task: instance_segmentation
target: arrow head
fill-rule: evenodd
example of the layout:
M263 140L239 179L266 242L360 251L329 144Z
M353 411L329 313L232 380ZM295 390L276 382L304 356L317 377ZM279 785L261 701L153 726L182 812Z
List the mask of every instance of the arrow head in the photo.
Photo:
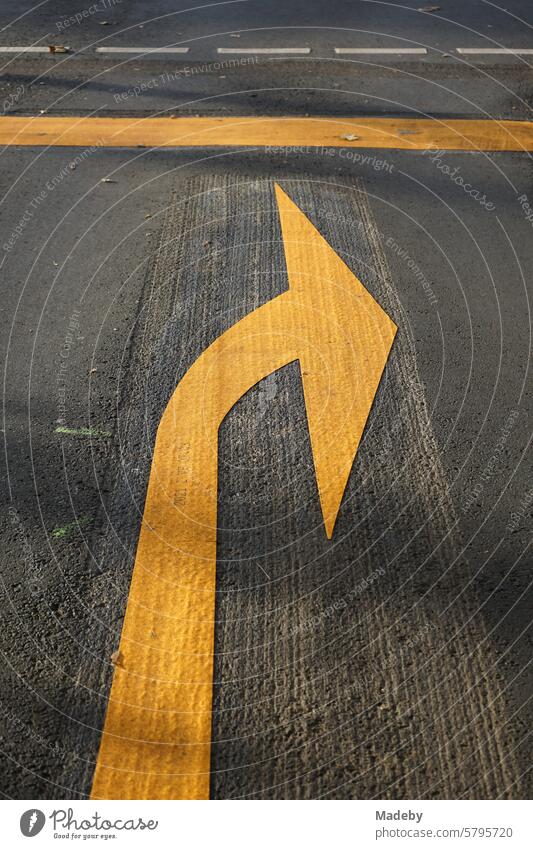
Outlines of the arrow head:
M326 533L331 538L350 472L397 330L396 326L358 279L299 208L277 184L275 188L280 218L290 292L295 318L294 331L302 338L302 353L299 357L314 465Z

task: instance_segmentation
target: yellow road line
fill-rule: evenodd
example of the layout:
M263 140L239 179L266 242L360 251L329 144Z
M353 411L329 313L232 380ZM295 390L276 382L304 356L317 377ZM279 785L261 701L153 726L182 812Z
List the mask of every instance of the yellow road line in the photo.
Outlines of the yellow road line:
M288 290L239 321L199 356L177 387L161 419L156 440L140 536L119 651L92 792L92 798L206 799L209 793L214 632L217 504L217 453L219 425L237 401L258 381L292 361L299 360L319 494L326 532L331 537L351 467L396 331L395 325L311 223L286 194L276 186L289 283Z
M283 146L392 148L406 150L437 149L452 150L533 151L533 123L522 121L325 117L214 117L145 118L55 117L43 116L33 117L7 116L0 118L0 145L133 147L244 146L248 147Z

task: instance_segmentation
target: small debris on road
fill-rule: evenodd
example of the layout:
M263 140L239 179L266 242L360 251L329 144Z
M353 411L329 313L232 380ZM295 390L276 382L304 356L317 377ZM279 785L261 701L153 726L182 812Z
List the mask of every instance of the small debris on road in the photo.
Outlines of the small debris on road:
M122 653L118 650L117 650L112 653L110 657L111 663L115 666L123 667L123 658Z
M48 49L50 53L68 53L70 50L70 48L62 45L48 45Z
M360 137L356 135L352 134L345 134L340 136L341 139L351 141L358 140Z

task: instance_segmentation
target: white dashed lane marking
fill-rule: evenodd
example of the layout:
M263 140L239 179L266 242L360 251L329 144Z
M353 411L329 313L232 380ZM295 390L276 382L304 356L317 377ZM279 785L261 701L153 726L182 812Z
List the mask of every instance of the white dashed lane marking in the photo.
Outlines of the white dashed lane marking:
M533 48L494 48L484 47L482 48L457 48L457 52L460 54L471 55L480 55L484 54L497 55L533 55Z
M406 55L422 56L428 54L428 49L423 47L347 47L321 48L321 50L332 48L336 56L365 55L401 56ZM291 56L308 55L312 53L312 47L219 47L215 49L218 54L235 55L280 55ZM178 47L170 46L156 47L106 46L95 48L94 53L99 54L132 54L139 58L153 54L188 54L191 47ZM448 49L461 55L478 56L489 55L516 56L533 55L533 48L500 48L484 47L478 48L459 47ZM27 53L52 55L56 52L67 53L79 52L70 48L56 48L48 46L13 46L0 46L0 53L19 54Z
M49 46L0 46L0 52L5 53L51 53Z

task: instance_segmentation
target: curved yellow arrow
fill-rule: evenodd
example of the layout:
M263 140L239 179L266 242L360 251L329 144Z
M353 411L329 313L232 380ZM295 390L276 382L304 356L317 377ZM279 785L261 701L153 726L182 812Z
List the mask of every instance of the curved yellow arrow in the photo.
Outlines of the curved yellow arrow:
M209 797L217 519L217 447L220 423L235 404L254 384L295 359L300 363L312 450L326 534L330 539L353 461L396 331L396 326L291 199L275 186L290 288L234 325L203 352L178 385L164 413L158 429L142 525L119 650L92 791L92 798L141 799L204 799Z

